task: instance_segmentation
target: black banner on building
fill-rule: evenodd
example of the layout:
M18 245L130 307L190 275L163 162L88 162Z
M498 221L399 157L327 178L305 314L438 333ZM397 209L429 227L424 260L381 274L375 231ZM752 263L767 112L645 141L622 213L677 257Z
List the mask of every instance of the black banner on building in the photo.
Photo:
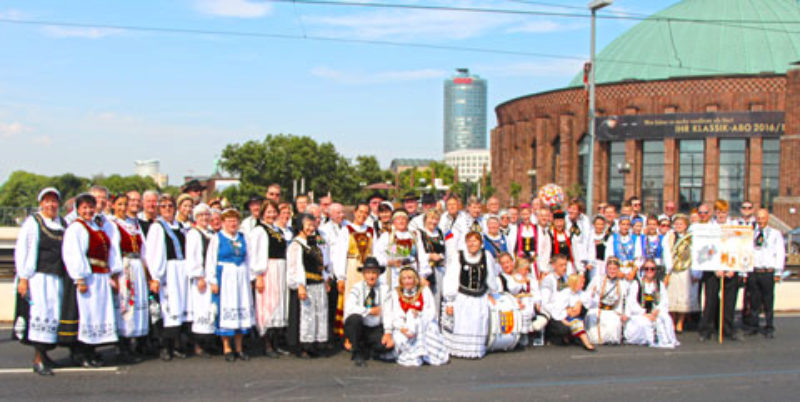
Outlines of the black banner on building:
M596 132L598 141L614 141L632 139L661 139L665 138L692 139L702 139L708 137L744 138L753 137L778 137L784 133L784 112L766 111L768 112L737 112L666 114L658 115L630 115L598 117L596 121Z

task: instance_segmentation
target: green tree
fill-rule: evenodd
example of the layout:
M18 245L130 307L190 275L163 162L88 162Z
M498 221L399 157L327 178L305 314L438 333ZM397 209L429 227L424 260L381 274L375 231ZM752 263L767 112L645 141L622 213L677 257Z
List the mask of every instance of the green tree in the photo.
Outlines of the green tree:
M0 188L0 206L9 207L34 207L38 205L37 198L38 194L41 189L51 186L57 188L62 195L62 199L66 200L86 190L88 185L88 179L82 178L69 173L58 176L50 177L24 171L15 171L10 175L8 179Z
M518 198L522 190L522 186L518 183L515 181L510 182L510 187L509 192L512 202L513 206L517 204Z
M94 180L93 184L105 186L113 194L135 190L141 192L153 189L157 190L159 189L157 185L151 177L142 177L137 175L125 176L116 174L106 177L99 177Z

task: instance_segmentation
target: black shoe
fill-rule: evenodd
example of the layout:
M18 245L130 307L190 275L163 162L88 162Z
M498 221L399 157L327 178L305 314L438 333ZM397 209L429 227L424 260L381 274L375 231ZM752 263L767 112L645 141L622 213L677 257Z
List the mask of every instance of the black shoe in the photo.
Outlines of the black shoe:
M368 364L367 363L363 356L359 356L354 358L354 363L356 367L364 367Z
M280 358L281 355L276 351L272 349L265 349L264 354L265 357L273 359L277 359Z
M118 356L118 361L119 361L124 364L134 364L139 363L143 360L139 357L134 355L128 351L122 351Z
M241 360L244 361L248 361L250 360L250 356L247 353L243 352L236 352L236 357Z
M82 366L84 368L92 368L91 359L85 358L84 357L81 361L80 366Z
M42 363L46 366L50 368L59 368L63 367L63 365L52 360L46 353L42 353Z
M168 349L166 348L162 348L160 352L160 356L161 360L166 361L171 361L172 359L172 355Z
M276 346L274 351L280 355L290 355L291 353L291 352L282 348L278 346Z
M236 354L232 352L228 352L230 353L225 353L225 361L228 362L235 362L236 358Z
M89 359L89 363L91 367L96 368L103 367L104 363L103 359L98 355L96 355Z
M33 368L34 373L38 374L41 376L53 376L54 374L50 367L49 367L42 362L38 363L34 363Z

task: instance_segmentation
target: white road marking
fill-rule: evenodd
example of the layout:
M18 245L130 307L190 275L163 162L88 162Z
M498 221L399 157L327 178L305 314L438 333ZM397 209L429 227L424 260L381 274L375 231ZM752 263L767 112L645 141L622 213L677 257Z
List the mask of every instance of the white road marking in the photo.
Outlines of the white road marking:
M55 373L100 373L117 372L120 368L112 365L111 367L91 368L74 367L72 368L55 368L51 370ZM33 373L32 368L7 368L3 369L0 369L0 374L12 374Z

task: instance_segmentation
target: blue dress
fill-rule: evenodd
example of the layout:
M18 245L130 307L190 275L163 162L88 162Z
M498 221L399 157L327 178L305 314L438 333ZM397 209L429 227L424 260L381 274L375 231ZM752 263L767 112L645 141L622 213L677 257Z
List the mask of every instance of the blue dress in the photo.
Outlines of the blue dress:
M216 280L219 287L219 292L212 295L212 301L217 306L216 329L216 334L220 336L232 336L236 334L244 334L248 333L254 322L252 295L250 291L250 280L249 269L246 263L246 245L243 233L237 233L235 242L221 233L217 233L219 243L217 255Z

